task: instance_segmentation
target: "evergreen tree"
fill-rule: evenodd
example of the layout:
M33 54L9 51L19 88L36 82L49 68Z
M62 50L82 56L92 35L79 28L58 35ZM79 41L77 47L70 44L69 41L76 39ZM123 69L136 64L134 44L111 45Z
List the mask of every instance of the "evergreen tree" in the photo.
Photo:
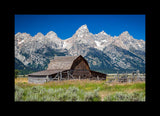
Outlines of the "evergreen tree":
M19 70L15 69L15 77L16 79L19 72Z

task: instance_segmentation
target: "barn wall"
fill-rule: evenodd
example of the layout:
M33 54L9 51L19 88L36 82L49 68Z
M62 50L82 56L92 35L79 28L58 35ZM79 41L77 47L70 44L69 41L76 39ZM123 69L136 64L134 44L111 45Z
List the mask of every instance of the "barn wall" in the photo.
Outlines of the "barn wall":
M90 78L91 76L91 75L90 71L86 70L74 70L72 74L75 78L79 78L79 75L81 79L85 78L83 79L87 78Z
M36 77L32 76L28 76L28 83L42 84L46 82L47 82L46 76Z
M89 67L89 66L85 60L82 58L80 57L76 59L73 63L71 69L74 70L90 70Z
M105 80L106 78L106 74L101 73L93 71L91 71L92 77L92 79L97 79L98 78L100 80Z
M76 59L73 63L71 69L72 70L72 74L75 78L79 78L80 76L81 79L90 78L91 76L90 70L88 65L84 59L80 57Z

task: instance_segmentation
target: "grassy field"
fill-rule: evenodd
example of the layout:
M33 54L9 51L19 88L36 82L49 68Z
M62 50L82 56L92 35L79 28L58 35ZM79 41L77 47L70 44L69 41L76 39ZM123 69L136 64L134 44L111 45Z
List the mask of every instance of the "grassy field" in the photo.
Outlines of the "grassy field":
M115 83L117 82L111 83L106 83L106 81L99 80L72 80L58 81L50 82L43 84L29 84L27 78L19 78L15 79L15 101L145 101L145 82L124 83Z

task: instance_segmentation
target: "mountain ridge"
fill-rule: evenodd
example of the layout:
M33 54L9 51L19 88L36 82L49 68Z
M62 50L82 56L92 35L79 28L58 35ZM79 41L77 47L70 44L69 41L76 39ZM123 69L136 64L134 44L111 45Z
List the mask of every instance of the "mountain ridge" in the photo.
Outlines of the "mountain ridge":
M28 66L36 68L42 66L44 70L49 62L49 59L52 59L55 55L72 56L77 55L81 55L85 57L88 61L91 66L92 69L98 69L95 67L99 67L99 69L120 71L121 69L128 70L136 70L145 71L145 41L143 40L138 40L134 38L130 35L128 31L126 31L122 32L119 36L112 36L108 34L102 30L102 31L96 34L91 33L88 28L86 24L78 28L73 35L73 36L64 40L58 37L58 36L54 31L50 31L45 35L44 35L40 32L36 34L33 38L30 34L18 32L15 36L15 58L16 58L20 61L26 66ZM100 55L94 56L94 52ZM110 64L107 60L110 59ZM109 67L106 65L110 65ZM92 60L95 59L95 61Z

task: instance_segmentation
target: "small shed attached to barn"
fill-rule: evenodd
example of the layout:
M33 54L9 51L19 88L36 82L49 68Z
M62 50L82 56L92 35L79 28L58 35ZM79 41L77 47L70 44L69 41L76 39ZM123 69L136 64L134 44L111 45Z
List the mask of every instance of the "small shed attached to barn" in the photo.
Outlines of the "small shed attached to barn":
M98 72L90 70L90 68L87 61L80 55L78 56L55 56L53 60L52 59L48 65L48 66L47 70L37 72L29 74L28 75L28 82L31 83L43 83L56 80L61 80L78 79L94 79L105 80L106 78L106 74L105 74Z

